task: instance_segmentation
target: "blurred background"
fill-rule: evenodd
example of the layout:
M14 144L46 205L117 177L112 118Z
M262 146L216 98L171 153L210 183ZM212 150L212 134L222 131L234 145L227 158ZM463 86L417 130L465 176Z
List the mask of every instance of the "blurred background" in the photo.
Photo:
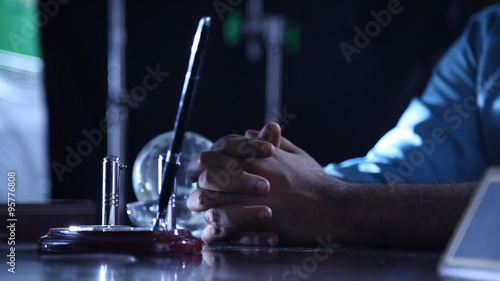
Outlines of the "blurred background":
M393 127L412 97L419 95L423 91L434 64L460 33L473 13L497 1L457 0L441 0L398 1L378 0L322 1L264 0L263 15L277 14L286 19L286 31L283 59L282 108L277 110L287 116L283 126L283 135L305 150L322 165L364 155L386 131ZM27 102L37 100L37 110L47 114L45 120L36 110L23 108L13 103L8 107L11 113L0 112L2 125L9 117L29 118L31 126L15 125L16 119L0 129L0 149L11 152L10 158L0 155L1 169L25 171L22 177L31 178L32 171L22 164L13 164L16 149L24 153L26 162L33 161L27 153L29 146L36 146L41 155L32 169L39 170L38 179L28 184L31 188L45 189L47 198L100 200L102 159L107 153L105 120L109 80L120 73L108 72L108 1L55 0L43 1L0 0L0 48L10 54L23 54L43 61L42 84L37 99L28 95L17 99ZM245 20L247 1L227 0L187 1L124 1L126 41L124 52L123 92L130 98L122 100L122 113L127 117L125 151L122 162L130 167L124 171L125 201L136 201L131 186L131 167L141 148L151 139L161 133L172 130L195 28L201 16L211 16L213 22L198 92L195 99L189 129L214 141L228 133L242 133L248 128L259 129L264 124L266 75L266 59L252 62L246 54L245 36L234 33L234 27ZM374 14L399 3L400 12L392 15L389 23L372 33L366 46L356 47L357 29L365 30L366 25L375 20ZM0 87L0 106L7 105L9 90ZM347 60L341 46L342 42L356 48ZM149 88L139 97L130 93L139 86ZM30 20L40 30L29 36ZM17 15L17 24L5 24L12 15ZM23 12L26 5L34 7L29 16ZM38 51L22 50L20 46L30 45ZM144 82L147 76L153 78L146 87ZM19 72L11 66L0 69ZM21 85L29 81L21 79Z

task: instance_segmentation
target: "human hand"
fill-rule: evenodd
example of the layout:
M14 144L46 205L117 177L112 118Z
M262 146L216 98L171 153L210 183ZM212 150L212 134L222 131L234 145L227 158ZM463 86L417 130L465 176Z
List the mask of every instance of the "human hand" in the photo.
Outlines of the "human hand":
M195 211L204 211L208 225L202 233L202 240L208 244L221 240L228 240L250 245L275 245L279 242L289 244L313 242L319 236L318 230L325 227L324 222L330 202L325 202L325 194L333 178L327 175L319 164L305 152L281 136L281 129L276 123L270 123L260 131L248 130L244 136L236 135L229 135L215 142L211 151L202 153L190 162L188 170L191 179L198 182L198 189L188 197L188 207Z

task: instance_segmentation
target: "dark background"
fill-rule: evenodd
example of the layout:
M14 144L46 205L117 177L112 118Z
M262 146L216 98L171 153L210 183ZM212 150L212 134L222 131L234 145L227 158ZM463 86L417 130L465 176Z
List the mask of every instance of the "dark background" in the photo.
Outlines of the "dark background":
M437 60L463 29L470 15L483 6L491 3L471 0L421 0L417 1L401 0L403 11L392 19L360 54L353 54L351 64L347 62L339 47L342 41L353 45L354 27L364 28L372 18L370 10L378 11L387 7L388 0L317 1L265 0L265 13L281 13L290 22L299 26L301 31L300 50L294 54L286 54L284 60L283 103L288 113L296 115L284 129L283 134L314 157L322 165L364 155L385 132L393 127L411 98L421 93ZM214 6L215 1L187 1L126 1L127 42L126 53L126 71L127 91L142 83L146 66L154 67L159 64L162 71L171 73L157 88L147 93L147 98L135 108L129 108L129 117L127 158L123 161L131 167L125 171L126 201L135 201L131 186L131 168L137 154L144 144L158 134L172 129L195 28L200 16L211 15L213 24L201 80L189 128L213 140L230 133L243 133L246 128L260 128L264 122L264 76L265 62L251 63L246 58L244 44L234 47L227 46L223 39L223 26L229 13L224 13L224 20L220 19ZM107 89L107 2L99 0L72 0L60 6L58 12L42 29L42 41L50 122L50 140L51 162L66 163L67 146L74 147L85 138L81 131L99 128L99 123L105 116ZM106 156L106 140L89 153L78 166L63 174L63 180L59 181L52 170L53 198L100 199L102 157ZM244 12L245 2L233 8ZM239 1L219 1L227 4Z

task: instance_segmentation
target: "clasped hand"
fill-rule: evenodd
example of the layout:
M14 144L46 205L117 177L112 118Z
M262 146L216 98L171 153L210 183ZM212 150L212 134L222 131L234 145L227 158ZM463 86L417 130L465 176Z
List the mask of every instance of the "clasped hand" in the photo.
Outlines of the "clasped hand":
M189 208L194 211L203 212L208 225L202 232L202 240L208 244L218 241L227 241L250 245L304 244L309 242L313 243L323 229L328 231L325 222L329 221L329 187L335 179L326 174L323 169L312 157L283 137L279 125L270 122L259 131L249 130L243 135L229 135L216 141L211 150L200 154L190 161L188 168L188 174L192 180L197 182L199 188L189 196L187 203Z

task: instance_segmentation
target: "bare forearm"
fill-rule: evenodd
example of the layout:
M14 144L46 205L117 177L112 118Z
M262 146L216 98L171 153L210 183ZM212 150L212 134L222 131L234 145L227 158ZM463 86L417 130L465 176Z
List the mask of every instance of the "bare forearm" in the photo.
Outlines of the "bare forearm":
M336 218L339 226L344 226L345 232L338 237L341 242L403 247L443 248L449 239L468 203L478 183L432 184L378 185L374 184L357 184L344 182L335 188L338 192L332 196L336 198L337 204L344 210L337 212L342 215Z
M334 242L404 247L441 248L445 246L476 187L476 183L466 183L439 185L383 185L347 183L326 174L324 169L313 158L280 135L280 127L276 124L268 124L259 132L250 133L245 137L232 134L217 141L211 151L202 153L189 163L190 178L197 181L199 188L189 196L188 207L195 211L204 211L208 224L202 235L203 240L208 243L230 239L256 245L281 243L299 245L316 244L319 238ZM253 155L249 159L243 152L240 148L249 148ZM223 182L214 175L225 175ZM272 243L267 242L271 237Z

